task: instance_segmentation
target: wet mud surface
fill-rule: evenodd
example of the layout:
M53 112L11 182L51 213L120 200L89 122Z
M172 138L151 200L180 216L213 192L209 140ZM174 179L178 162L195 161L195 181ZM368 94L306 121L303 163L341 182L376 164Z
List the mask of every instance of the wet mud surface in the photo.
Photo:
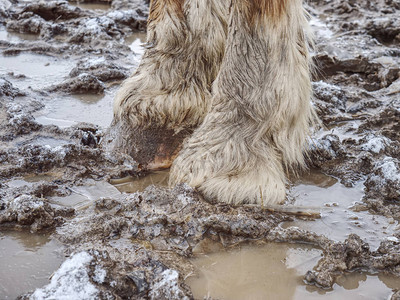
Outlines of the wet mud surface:
M140 0L87 1L83 2L2 0L0 4L0 244L11 255L9 269L16 272L1 274L2 291L10 300L21 294L21 299L61 298L66 295L80 299L171 299L200 298L232 299L230 286L236 285L245 296L263 297L266 287L286 299L351 297L355 299L400 298L400 25L399 21L400 5L398 1L310 1L307 8L313 18L311 23L316 35L314 90L314 102L323 125L310 138L309 171L294 178L288 184L288 200L283 207L230 206L206 202L196 191L185 185L169 189L165 186L167 171L146 176L137 163L127 156L107 153L101 143L112 118L112 100L119 85L139 64L144 44L148 2ZM30 267L35 271L44 271L28 286L7 284L24 264L23 258L19 261L15 235L24 243L38 236L40 246L25 246L32 257L39 257L45 253L59 253L42 264ZM294 289L289 290L276 283L277 278L284 278ZM259 266L274 267L274 273ZM257 278L249 277L249 273L258 274Z

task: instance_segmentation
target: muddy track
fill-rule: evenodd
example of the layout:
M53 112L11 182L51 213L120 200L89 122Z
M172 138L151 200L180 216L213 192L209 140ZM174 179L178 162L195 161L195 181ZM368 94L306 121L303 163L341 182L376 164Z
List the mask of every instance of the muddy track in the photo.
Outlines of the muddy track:
M40 299L59 296L68 292L82 299L180 299L194 297L184 279L197 271L191 259L199 253L207 252L207 241L229 248L263 242L305 244L322 251L322 258L302 276L306 284L330 290L347 272L367 272L400 276L400 67L400 2L395 0L357 1L310 1L307 8L313 18L311 24L316 33L314 89L314 104L322 121L322 128L316 129L310 143L309 165L314 173L309 181L304 173L287 185L290 190L286 206L312 206L313 214L307 216L285 211L248 206L237 207L207 203L191 187L180 185L171 190L161 186L150 186L143 192L121 193L112 184L128 176L135 177L143 175L139 165L129 157L108 154L100 145L112 116L112 98L119 85L139 63L141 50L138 46L145 30L149 3L141 0L130 1L124 0L86 2L79 7L64 1L39 2L16 0L3 0L0 6L0 230L28 230L39 233L51 231L55 239L65 244L65 254L69 256L47 286L20 297L24 299ZM386 296L398 300L400 286L388 289ZM343 193L345 200L335 199L335 193ZM308 195L300 196L303 187Z

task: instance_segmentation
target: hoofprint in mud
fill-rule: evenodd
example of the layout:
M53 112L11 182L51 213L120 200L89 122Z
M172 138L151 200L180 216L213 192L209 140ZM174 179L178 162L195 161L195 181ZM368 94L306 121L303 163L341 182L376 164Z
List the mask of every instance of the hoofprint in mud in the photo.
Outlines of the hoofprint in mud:
M315 19L311 23L316 30L317 49L314 57L318 68L314 83L314 103L325 128L315 132L310 144L309 166L335 177L348 187L364 183L364 196L360 202L351 204L354 214L362 210L385 217L395 228L392 235L382 234L380 247L373 249L358 236L352 235L339 241L295 227L282 228L282 222L295 220L297 216L256 207L209 204L187 185L181 185L171 190L160 187L149 187L143 192L122 195L108 183L111 179L140 174L140 167L127 156L111 156L99 147L106 125L99 120L98 124L80 123L50 115L60 105L59 98L73 102L71 95L92 93L110 95L138 64L139 59L124 42L126 38L145 27L148 8L146 1L113 0L109 10L85 10L61 1L0 1L1 34L0 49L5 66L0 62L0 222L2 228L29 229L33 231L54 230L54 236L67 246L66 253L69 257L53 275L49 284L23 297L34 299L56 298L71 294L81 299L125 299L129 298L180 299L192 297L190 289L184 282L184 278L195 271L189 259L196 253L203 252L203 239L210 239L226 247L256 239L272 242L307 243L323 250L323 257L314 268L304 275L305 282L323 287L332 287L337 276L344 272L359 270L390 273L400 277L400 233L397 221L400 216L400 99L400 25L397 17L400 12L399 1L311 1L309 10ZM63 71L53 76L31 74L13 64L20 59L42 59L46 60L40 67L47 73L45 65L63 65ZM91 111L74 111L75 115L84 114L88 121L98 108L91 106ZM45 176L46 180L28 181L30 176ZM81 198L71 204L68 196L79 194ZM291 205L297 200L290 196L287 205ZM321 214L324 219L322 206L326 203L321 198ZM393 298L399 297L399 292L393 292Z

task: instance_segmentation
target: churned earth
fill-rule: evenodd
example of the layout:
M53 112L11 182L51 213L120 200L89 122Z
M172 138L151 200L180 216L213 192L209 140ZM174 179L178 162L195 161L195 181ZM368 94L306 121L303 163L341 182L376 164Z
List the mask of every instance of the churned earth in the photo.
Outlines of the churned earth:
M316 38L314 88L314 104L322 121L310 140L309 170L290 178L287 202L279 207L233 206L207 202L195 190L183 184L171 189L166 188L168 171L147 174L131 157L109 153L102 148L102 140L112 119L112 101L118 86L138 66L143 50L149 1L145 0L58 1L0 0L0 295L5 299L62 299L64 295L76 299L258 299L335 299L347 297L354 299L400 299L400 4L399 0L351 1L310 0L307 6Z

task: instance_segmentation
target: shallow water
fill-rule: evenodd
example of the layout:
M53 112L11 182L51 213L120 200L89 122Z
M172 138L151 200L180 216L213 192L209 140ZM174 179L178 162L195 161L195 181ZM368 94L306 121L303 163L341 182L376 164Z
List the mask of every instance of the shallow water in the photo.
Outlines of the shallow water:
M42 181L46 181L48 182L52 180L51 178L44 175L37 178L35 178L31 181L29 179L25 178L15 178L6 183L11 188L18 188L26 186L32 186L34 183Z
M51 99L44 99L45 108L35 113L34 116L37 122L43 125L56 125L63 128L75 125L80 122L86 122L105 127L109 126L112 120L112 110L113 101L117 88L106 88L105 94L87 94L65 95L53 93ZM50 56L28 53L23 53L16 55L0 57L0 75L11 81L14 86L22 90L30 88L39 91L60 83L67 79L69 73L74 67L74 61ZM133 62L135 65L138 56L140 58L144 51L142 45L146 40L146 33L141 32L137 32L128 37L125 41L125 44L129 45L134 55ZM39 35L27 34L19 34L7 32L4 28L0 28L0 40L5 40L11 42L24 40L37 40ZM110 5L102 3L80 3L75 5L82 8L95 9L109 9Z
M112 181L111 183L121 192L129 193L140 192L144 191L146 187L151 185L164 186L164 187L168 186L169 170L162 170L153 172L144 177L137 178L133 177L129 177Z
M64 259L62 252L61 245L55 241L50 239L48 234L35 234L23 231L7 231L3 229L0 232L0 291L1 299L14 299L21 294L25 293L47 284L50 276L61 264Z
M60 176L61 178L61 174L53 173L54 172L50 172L48 173L36 174L32 174L26 175L22 177L16 177L6 183L11 188L17 188L27 186L31 186L36 183L41 182L50 182L54 180L57 180Z
M392 289L400 288L400 281L395 276L377 275L357 272L340 276L331 290L325 290L304 284L303 276L316 265L321 256L322 251L305 245L292 245L271 243L261 246L246 246L228 251L224 250L222 246L214 243L207 243L193 249L197 257L192 261L197 269L197 274L186 279L196 299L201 299L208 296L218 299L340 299L348 298L353 299L387 299L392 293ZM398 225L395 221L382 216L372 214L356 205L364 195L362 181L353 188L348 188L339 183L335 178L314 171L301 175L289 193L295 200L291 206L312 208L321 211L321 218L314 220L303 220L297 219L292 222L282 223L282 227L295 226L325 235L334 240L344 241L350 233L355 233L368 242L373 249L377 248L381 240L392 235ZM168 170L151 173L147 177L138 178L127 178L114 181L115 186L119 191L131 193L143 191L147 186L152 184L166 186L168 181Z
M146 42L147 41L146 34L145 32L136 32L131 35L125 38L125 44L129 46L132 51L137 55L142 56L144 52L144 48L143 46Z
M118 197L120 193L114 186L104 181L92 181L80 186L76 186L69 188L71 193L69 196L61 197L57 196L53 197L50 197L49 202L56 205L67 207L72 207L76 209L83 209L88 207L95 201L103 197L107 197L112 198Z
M7 31L4 27L2 29L0 26L0 40L2 40L12 42L19 42L24 40L27 41L35 41L39 39L39 35L37 34L19 33L15 32L11 32Z
M69 141L61 139L45 136L38 136L33 139L32 139L18 143L17 142L17 146L30 145L37 145L49 147L53 148L71 143Z
M198 255L192 262L197 269L196 274L186 279L186 283L191 287L195 299L203 299L203 297L211 297L217 299L228 299L232 300L239 299L387 299L392 293L391 289L400 287L400 282L397 278L390 276L375 276L364 273L354 273L339 277L338 281L331 290L323 290L312 286L308 286L303 283L303 275L317 263L321 256L322 251L306 245L294 245L274 243L270 243L262 246L245 246L228 251L222 251L214 253Z
M80 122L85 122L90 123L104 127L108 127L111 123L113 116L113 101L118 87L112 87L107 89L104 93L99 95L95 94L56 95L49 101L45 101L45 108L34 115L37 122L43 125L56 125L63 128L75 125ZM138 32L125 39L125 44L129 45L135 57L131 63L136 64L138 60L144 52L142 45L146 42L146 33ZM64 76L69 75L66 72ZM61 69L64 67L61 65Z
M80 95L56 96L51 101L47 101L45 109L40 111L35 114L35 118L37 122L43 125L56 125L62 128L71 126L81 122L91 123L103 127L108 127L112 120L112 110L113 100L116 90L112 89L101 95L84 94Z
M13 73L16 76L24 75L24 77L12 80L14 86L23 90L29 87L36 90L40 90L41 89L63 81L73 67L70 61L64 60L59 58L48 56L29 53L23 53L13 56L0 56L0 74L7 77L9 73Z
M309 207L320 208L321 214L321 218L313 221L298 219L292 222L287 222L281 225L285 228L295 226L315 232L326 236L333 240L344 241L350 233L354 233L358 235L365 241L369 243L372 249L376 249L383 238L393 236L398 227L398 222L380 215L374 215L367 211L362 209L361 200L364 195L363 191L364 187L362 182L357 183L354 187L350 188L344 186L332 178L317 172L303 175L302 177L291 190L290 194L295 200L292 205L299 207Z

